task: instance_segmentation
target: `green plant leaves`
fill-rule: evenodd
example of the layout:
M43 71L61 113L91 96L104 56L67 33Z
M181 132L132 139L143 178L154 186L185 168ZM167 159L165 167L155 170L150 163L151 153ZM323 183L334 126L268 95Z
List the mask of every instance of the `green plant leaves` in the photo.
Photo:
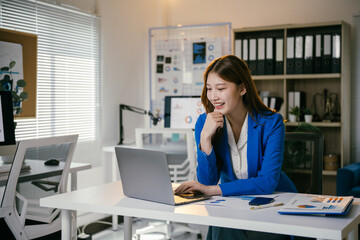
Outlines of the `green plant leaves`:
M27 99L28 99L28 93L26 92L22 92L20 95L20 97L22 100L23 101Z
M14 115L18 115L22 113L21 101L22 102L28 99L28 93L24 91L21 92L26 85L26 81L24 79L20 79L16 81L16 85L19 89L15 91L12 89L13 83L12 73L10 70L16 65L16 61L12 61L9 63L9 67L5 66L6 67L1 67L0 69L3 73L7 73L8 74L4 74L3 79L0 80L0 91L10 91L12 95Z
M20 87L25 87L26 86L26 82L22 79L21 79L17 81L17 86Z
M11 69L16 65L16 61L11 61L9 65L10 70Z

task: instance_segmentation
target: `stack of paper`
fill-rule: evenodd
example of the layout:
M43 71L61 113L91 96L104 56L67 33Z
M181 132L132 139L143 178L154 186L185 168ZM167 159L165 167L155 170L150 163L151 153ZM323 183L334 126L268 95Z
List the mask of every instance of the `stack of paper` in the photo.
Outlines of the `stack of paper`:
M279 213L284 214L346 214L354 198L353 196L332 196L316 195L302 194L298 194L290 200L283 208L279 210Z
M8 173L9 172L11 168L11 164L3 164L5 165L1 165L0 168L0 174L4 173Z

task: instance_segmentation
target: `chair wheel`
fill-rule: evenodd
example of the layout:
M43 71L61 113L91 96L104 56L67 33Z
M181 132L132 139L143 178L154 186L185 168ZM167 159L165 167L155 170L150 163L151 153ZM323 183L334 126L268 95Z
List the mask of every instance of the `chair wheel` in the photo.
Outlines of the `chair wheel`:
M140 240L140 235L138 234L134 234L134 238L132 239L136 240Z

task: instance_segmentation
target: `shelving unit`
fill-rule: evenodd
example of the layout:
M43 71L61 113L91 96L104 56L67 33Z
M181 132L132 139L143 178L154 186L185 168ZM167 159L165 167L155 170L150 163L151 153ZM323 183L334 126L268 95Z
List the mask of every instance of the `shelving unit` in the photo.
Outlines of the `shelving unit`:
M329 93L333 92L337 94L340 108L340 122L312 122L311 124L321 129L324 134L324 156L331 154L338 155L340 160L340 167L350 164L350 65L350 25L342 21L333 22L308 24L295 24L248 28L234 29L234 52L237 53L235 41L245 36L247 37L252 35L255 37L261 36L261 34L270 35L274 33L281 36L284 40L283 47L284 74L278 75L254 75L253 78L259 91L270 91L272 95L283 98L284 102L279 112L283 115L284 119L288 119L288 108L289 104L288 95L288 91L302 91L306 93L306 107L313 108L313 99L315 94L322 94L325 88ZM286 74L287 59L286 57L287 49L287 40L288 33L303 32L309 29L316 29L320 31L323 29L341 28L341 73L298 74ZM323 170L323 194L336 194L336 171L331 171ZM291 122L285 121L286 131L292 131L298 126L299 122ZM320 106L320 110L324 109L324 106ZM319 115L324 113L319 111Z

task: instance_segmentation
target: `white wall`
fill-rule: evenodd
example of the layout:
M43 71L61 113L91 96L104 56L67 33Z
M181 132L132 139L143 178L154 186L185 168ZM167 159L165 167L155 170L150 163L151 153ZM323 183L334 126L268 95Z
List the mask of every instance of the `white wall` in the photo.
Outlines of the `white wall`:
M173 25L180 24L186 25L193 24L202 24L214 22L231 22L233 28L262 26L273 25L279 25L295 23L306 23L321 22L339 20L343 20L351 23L354 14L360 12L360 0L354 0L286 0L221 0L170 0L171 4L169 11L169 24Z
M360 162L360 127L358 123L360 120L360 94L359 96L360 88L360 70L358 66L360 65L360 14L354 17L354 22L352 36L353 34L353 40L352 49L353 47L352 56L352 74L351 97L351 108L352 112L351 117L351 132L353 133L351 137L351 162Z
M97 13L101 18L102 52L103 59L102 86L102 138L103 146L115 146L119 141L119 104L122 103L148 110L150 108L145 101L149 98L148 87L148 30L150 27L163 26L164 19L163 14L166 5L164 0L152 0L148 1L140 0L97 0ZM103 153L102 166L94 168L88 171L80 172L78 184L79 188L91 186L111 181L111 154ZM148 126L149 120L147 116L134 113L128 111L124 111L123 123L125 130L125 143L134 141L134 128Z
M98 3L98 12L102 19L103 59L103 130L103 138L105 143L116 144L119 140L119 104L121 103L146 109L145 101L148 97L148 27L161 26L162 7L159 0L144 1L142 0L121 1L117 0L100 0ZM133 141L133 136L132 132L134 128L143 126L146 116L133 113L128 111L124 111L124 116L123 123L125 130L125 142Z

